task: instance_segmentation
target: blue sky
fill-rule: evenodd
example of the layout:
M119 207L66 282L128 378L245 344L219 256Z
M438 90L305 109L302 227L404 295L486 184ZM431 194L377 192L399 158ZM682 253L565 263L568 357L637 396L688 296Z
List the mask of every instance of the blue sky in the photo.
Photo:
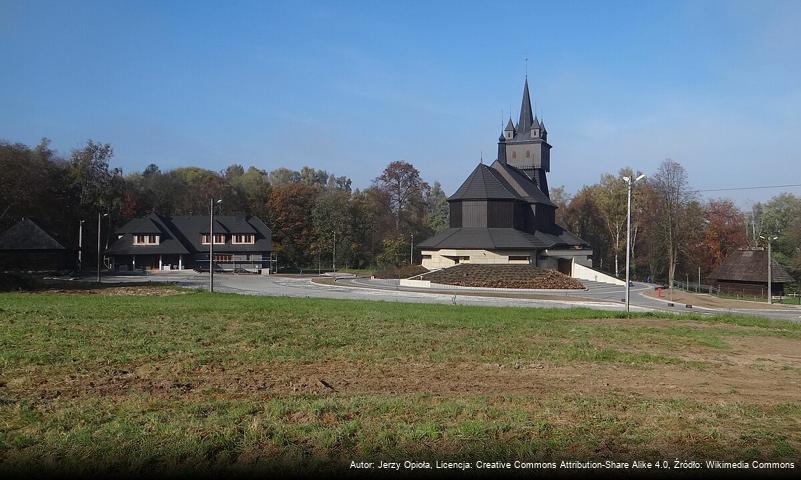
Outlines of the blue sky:
M570 193L627 164L650 173L667 156L685 165L695 188L798 183L801 154L801 1L463 2L51 2L0 0L0 138L33 144L46 135L64 155L90 138L114 144L116 165L128 172L156 163L164 169L194 164L219 171L233 162L268 169L309 165L352 178L356 187L366 187L389 161L404 160L416 164L428 181L440 180L447 193L452 193L484 154L485 162L494 159L503 116L518 115L526 55L532 97L547 126L553 148L550 184L565 185ZM735 198L740 205L768 198L777 191L714 193Z

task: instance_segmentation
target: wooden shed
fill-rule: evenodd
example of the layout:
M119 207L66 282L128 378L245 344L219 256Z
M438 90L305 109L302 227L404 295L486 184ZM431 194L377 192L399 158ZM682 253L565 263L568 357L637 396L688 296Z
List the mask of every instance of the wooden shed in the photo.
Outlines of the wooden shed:
M768 282L768 252L763 249L741 249L728 256L709 276L713 286L723 292L746 295L767 296ZM772 259L772 295L784 295L784 285L795 281L782 266Z

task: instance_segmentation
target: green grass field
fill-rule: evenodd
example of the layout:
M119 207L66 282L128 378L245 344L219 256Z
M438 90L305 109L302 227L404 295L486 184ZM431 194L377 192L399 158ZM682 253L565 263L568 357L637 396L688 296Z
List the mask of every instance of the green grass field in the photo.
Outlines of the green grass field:
M0 294L0 472L58 472L247 471L294 467L317 469L368 459L638 459L788 459L800 464L801 436L801 325L747 317L723 317L643 315L628 320L620 314L582 309L566 310L498 308L257 297L177 291L175 295L147 296L89 294Z

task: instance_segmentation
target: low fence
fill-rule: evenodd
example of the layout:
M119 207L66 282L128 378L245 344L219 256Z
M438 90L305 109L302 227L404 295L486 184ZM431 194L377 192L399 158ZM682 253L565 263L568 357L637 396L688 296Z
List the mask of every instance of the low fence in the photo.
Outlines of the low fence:
M674 281L674 288L691 293L709 294L721 298L757 301L767 301L767 288L762 288L759 294L755 292L735 292L723 290L718 286L708 285L696 282L686 282ZM789 293L782 296L773 296L773 301L787 304L801 304L801 296L797 293Z

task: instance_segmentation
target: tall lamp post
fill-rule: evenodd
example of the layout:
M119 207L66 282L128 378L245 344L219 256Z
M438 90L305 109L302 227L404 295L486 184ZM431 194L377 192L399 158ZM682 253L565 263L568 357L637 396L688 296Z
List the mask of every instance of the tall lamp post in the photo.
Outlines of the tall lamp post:
M78 250L78 265L77 265L79 274L82 270L82 237L83 225L85 220L81 219L79 223L79 227Z
M772 241L773 241L779 238L776 236L766 238L766 237L760 235L759 239L760 238L766 240L768 245L768 269L767 290L768 304L772 304L772 262L771 258L772 254Z
M210 214L209 235L209 292L213 293L214 284L213 281L214 270L213 265L213 248L214 242L213 221L213 212L215 203L212 196L209 205ZM222 199L217 200L216 204L222 204Z
M101 218L108 217L109 213L102 214L98 211L97 234L97 278L96 280L98 284L101 283Z
M627 185L627 229L626 264L626 273L625 300L626 312L629 313L630 309L630 261L631 239L631 201L633 184L643 179L646 175L642 174L632 181L632 177L624 176L623 179Z
M414 235L415 234L411 233L410 254L410 265L413 264L413 260L414 242Z
M332 271L336 273L336 267L335 263L336 255L336 232L334 229L333 233L332 250Z

